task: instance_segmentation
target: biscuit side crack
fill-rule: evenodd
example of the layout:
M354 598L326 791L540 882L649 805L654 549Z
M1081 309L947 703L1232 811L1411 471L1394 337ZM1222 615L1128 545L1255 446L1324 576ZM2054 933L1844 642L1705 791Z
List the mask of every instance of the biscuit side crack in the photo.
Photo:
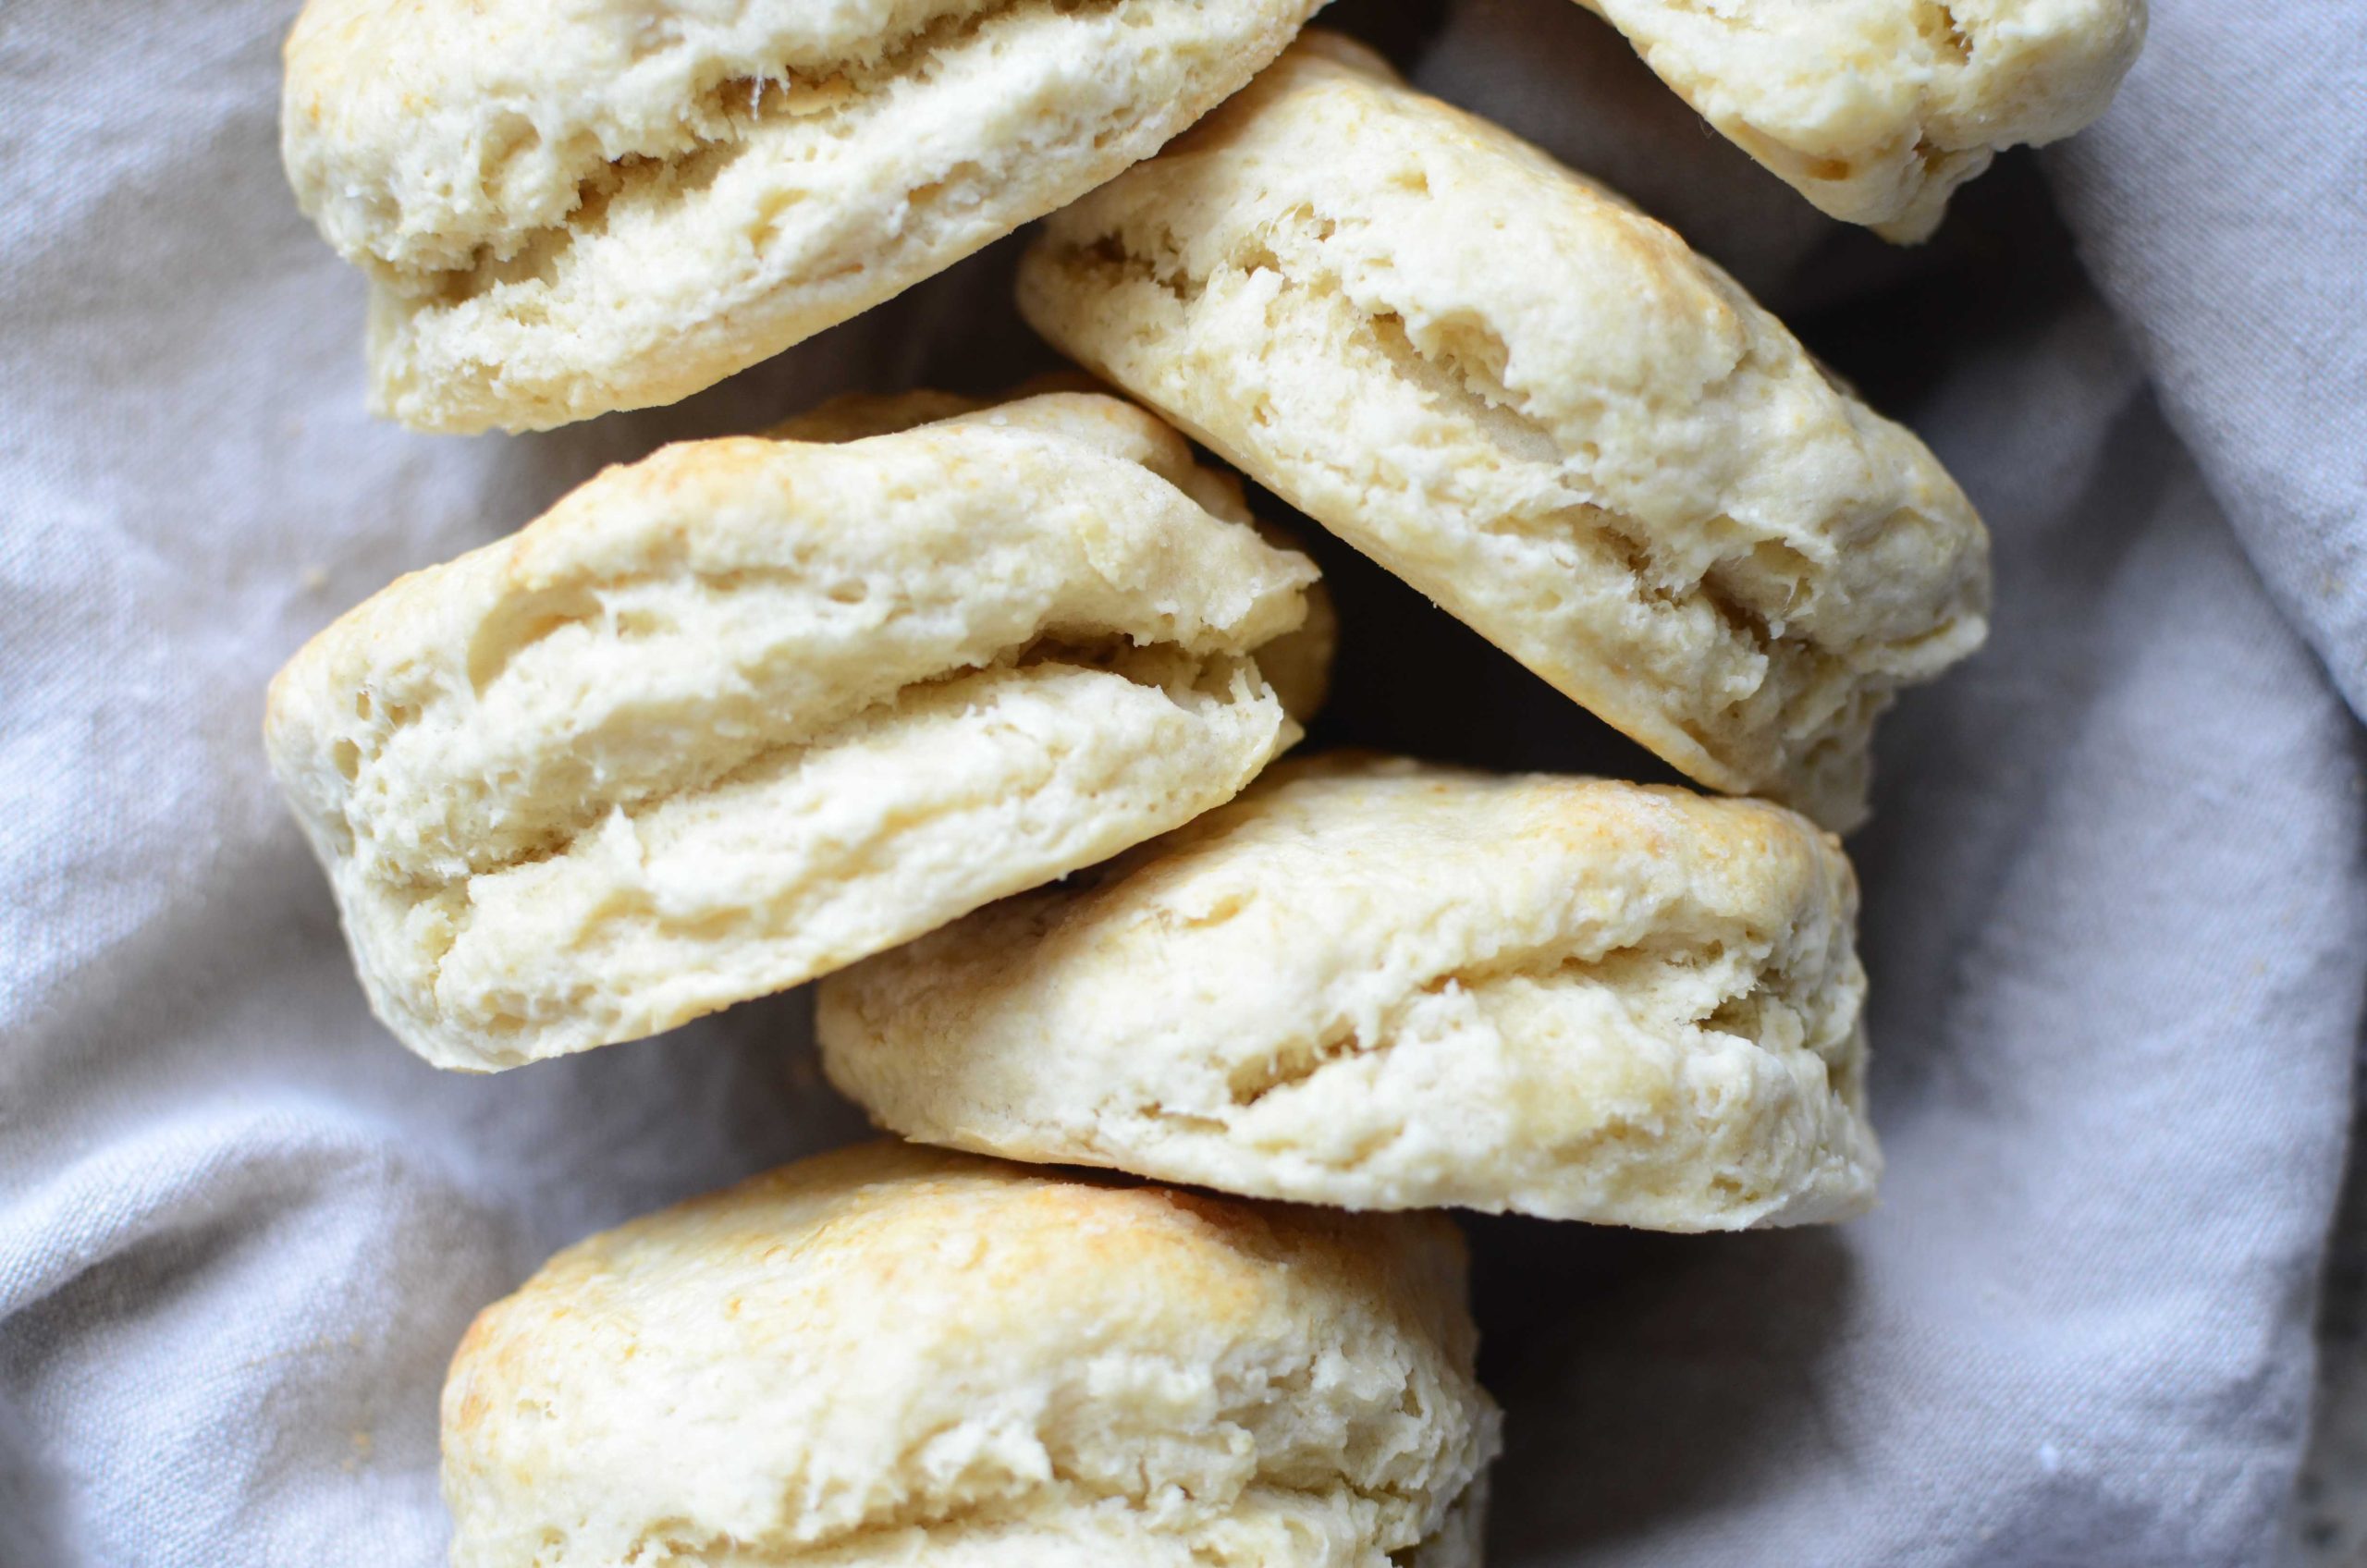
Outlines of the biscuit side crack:
M607 802L554 828L546 839L532 847L474 862L464 875L379 878L390 885L427 892L553 858L564 852L612 815L638 815L766 767L785 757L828 743L829 732L896 706L919 692L957 683L987 670L1059 664L1116 676L1147 691L1201 690L1208 678L1236 659L1255 665L1249 655L1196 655L1176 643L1135 643L1120 631L1098 637L1075 632L1044 631L988 660L889 692L823 729L746 749L724 760L680 776L664 786Z
M687 1562L737 1561L747 1554L836 1552L914 1531L937 1538L1038 1521L1047 1511L1085 1511L1118 1504L1138 1516L1149 1511L1159 1490L1141 1469L1121 1479L1084 1473L1062 1453L1069 1436L1060 1429L1065 1412L1055 1402L1020 1438L1036 1446L1045 1465L1042 1475L958 1475L937 1485L958 1492L978 1488L984 1495L899 1497L865 1509L854 1523L806 1532L791 1525L750 1537L690 1534L683 1520L662 1521L632 1543L637 1551L657 1550ZM1258 1467L1240 1483L1239 1499L1301 1499L1318 1504L1345 1502L1375 1514L1427 1514L1420 1537L1376 1542L1392 1555L1418 1550L1476 1480L1494 1445L1483 1439L1475 1456L1480 1463L1452 1497L1434 1506L1421 1488L1384 1477L1363 1479L1341 1470L1319 1479L1307 1477L1292 1455L1257 1444ZM1305 1361L1247 1380L1209 1424L1255 1437L1261 1417L1312 1386L1317 1368ZM1364 1413L1367 1425L1384 1426L1400 1416L1419 1416L1393 1403ZM901 1456L900 1473L928 1470L916 1448ZM1090 1415L1092 1400L1072 1392L1078 1415ZM1198 1367L1167 1366L1168 1377L1190 1377ZM790 1477L789 1489L800 1489L803 1477Z
M473 925L475 885L572 853L590 837L619 823L628 834L638 834L638 825L671 805L778 771L802 753L829 747L833 736L850 731L926 692L952 688L990 671L1052 666L1112 677L1182 706L1190 695L1228 702L1241 695L1240 681L1258 679L1253 655L1232 653L1196 654L1173 643L1134 643L1122 632L1098 636L1045 632L989 662L904 686L821 730L751 750L728 765L713 767L625 804L615 803L541 842L453 876L376 879L383 889L413 908L437 911L436 935L425 953L418 988L423 996L440 997L447 962ZM721 940L731 934L713 912L678 917L653 900L639 900L603 917L622 918L673 936ZM494 1035L525 1030L528 1020L506 1016L480 1018L472 1027ZM755 918L742 914L730 924Z
M664 185L687 194L711 184L730 163L748 152L759 132L794 122L809 126L820 136L839 137L895 82L923 76L932 56L970 43L1002 18L1029 6L1035 0L995 0L967 11L938 16L872 57L738 74L705 90L683 115L684 138L675 144L642 146L604 156L590 132L579 132L586 154L570 200L550 220L483 239L458 265L404 267L375 254L366 259L374 276L400 296L428 298L443 307L463 304L506 284L554 282L562 258L570 248L604 233L607 206L634 190ZM981 172L974 165L950 168L938 181L906 193L914 211L955 197L965 169L974 179ZM1074 0L1059 7L1065 14L1115 9L1123 0ZM540 135L522 129L510 157L539 145ZM771 223L795 198L787 198L762 216L759 223ZM495 156L486 184L498 185L501 157ZM761 227L748 237L761 252L767 235Z
M803 724L762 713L768 697L760 682L752 687L759 716L734 721L748 731L743 743L681 750L667 758L661 773L636 778L607 773L585 781L571 809L546 798L558 788L547 778L511 771L484 783L485 817L497 830L479 827L466 844L391 849L378 845L364 799L397 737L439 704L480 704L527 653L572 628L592 627L602 639L628 651L647 636L681 636L682 626L619 599L649 581L637 575L581 581L511 595L473 631L465 653L463 680L431 687L402 683L399 700L364 687L353 698L361 724L341 726L332 746L334 766L344 781L328 823L343 854L362 854L381 881L423 888L549 856L618 809L644 810L675 794L707 787L767 757L810 743L818 732L899 700L919 687L986 669L1038 661L1060 654L1120 673L1147 668L1143 658L1113 662L1121 652L1166 649L1184 658L1198 656L1178 644L1153 638L1137 643L1123 631L1055 625L1040 619L1025 636L945 668L940 675L885 690L850 708L828 711ZM805 587L811 572L802 566L742 567L694 574L696 585L710 599L754 586ZM717 708L693 716L712 740L730 736L729 709ZM531 833L516 822L521 796L533 814L553 818ZM852 584L838 602L859 606L859 584ZM1250 652L1221 641L1205 654Z
M1605 563L1617 563L1632 602L1654 616L1671 615L1695 605L1710 613L1736 651L1765 662L1766 672L1752 693L1732 700L1721 713L1731 716L1778 692L1778 728L1793 729L1804 707L1826 701L1822 690L1831 675L1845 673L1856 646L1784 630L1786 614L1808 597L1806 558L1779 540L1738 538L1744 547L1712 558L1699 572L1671 572L1656 560L1650 533L1630 517L1600 505L1580 504L1549 510L1480 517L1478 526L1492 532L1561 536L1594 544ZM1370 347L1402 376L1435 397L1458 398L1480 427L1565 463L1570 457L1560 438L1523 409L1520 398L1481 362L1486 357L1444 343L1425 348L1408 332L1403 315L1350 301ZM1209 279L1133 251L1118 234L1106 232L1088 243L1060 246L1060 264L1078 273L1113 275L1158 288L1187 311L1201 298ZM1348 298L1337 274L1294 272L1269 246L1246 248L1225 259L1229 271L1272 274L1282 291ZM1782 570L1760 575L1788 580L1782 593L1759 592L1741 580L1743 564L1772 562ZM1303 209L1294 214L1307 248L1319 251L1333 225ZM1686 713L1667 717L1713 753L1724 750L1711 729ZM1758 366L1747 354L1699 394L1705 401ZM1343 482L1356 479L1318 449L1302 454L1302 460L1322 463ZM1477 324L1471 325L1501 363L1506 348Z
M1237 1067L1228 1079L1233 1109L1245 1111L1274 1093L1302 1086L1336 1063L1392 1048L1407 1007L1422 998L1459 990L1477 991L1511 979L1539 981L1604 980L1619 970L1633 968L1698 969L1725 958L1729 944L1713 940L1689 943L1643 942L1616 947L1590 959L1530 951L1441 972L1404 997L1370 1034L1344 1022L1314 1040L1287 1044L1268 1060ZM1761 1009L1772 1001L1808 1011L1811 1000L1800 981L1783 967L1773 944L1749 972L1748 981L1686 1022L1692 1026L1732 1035L1764 1050L1760 1033Z

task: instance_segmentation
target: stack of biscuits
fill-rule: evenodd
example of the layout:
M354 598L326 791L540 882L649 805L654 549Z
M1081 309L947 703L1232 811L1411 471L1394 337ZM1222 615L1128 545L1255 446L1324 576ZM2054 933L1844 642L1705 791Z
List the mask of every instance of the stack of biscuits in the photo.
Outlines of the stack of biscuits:
M398 1039L436 1066L482 1073L639 1037L810 980L828 1078L899 1139L812 1158L576 1244L474 1323L444 1391L444 1484L463 1568L1477 1564L1498 1415L1478 1383L1453 1207L1685 1232L1843 1220L1874 1197L1853 872L1836 837L1867 815L1870 731L1893 694L1969 655L1985 633L1987 540L1968 500L1918 438L1868 409L1722 271L1619 197L1490 124L1414 91L1364 46L1304 27L1318 0L311 0L288 43L283 152L305 211L371 281L368 352L376 408L422 430L534 429L680 398L853 315L1039 218L1016 308L1081 370L986 400L926 390L837 400L755 435L679 444L597 475L513 536L402 579L320 633L273 684L269 755L332 887L370 1005ZM1913 239L1998 147L2063 136L2100 111L2141 37L2140 0L1588 0L1702 116L1832 214ZM1372 559L1705 791L1335 752L1284 761L1334 680L1335 612L1287 527L1253 516L1236 472Z

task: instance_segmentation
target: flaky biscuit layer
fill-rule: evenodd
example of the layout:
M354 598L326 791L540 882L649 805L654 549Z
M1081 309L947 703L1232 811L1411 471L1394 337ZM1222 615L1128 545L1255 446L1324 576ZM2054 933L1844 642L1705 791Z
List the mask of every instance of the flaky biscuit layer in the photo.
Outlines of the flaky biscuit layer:
M626 1562L849 1568L913 1561L970 1568L1477 1568L1481 1471L1496 1448L1496 1412L1475 1380L1461 1243L1438 1217L1359 1217L1164 1191L891 1145L872 1145L799 1163L581 1243L478 1317L456 1354L443 1398L443 1482L455 1519L456 1568L607 1568Z
M1998 150L2058 141L2100 116L2139 51L2146 28L2145 0L1748 0L1706 6L1689 0L1579 0L1618 28L1653 69L1710 122L1827 214L1911 242L1935 229L1954 190L1986 168Z
M1771 794L1841 827L1863 817L1870 728L1895 687L1929 677L1975 648L1986 631L1987 536L1964 496L1926 447L1833 382L1773 318L1672 232L1502 130L1405 88L1360 47L1312 31L1188 137L1051 219L1020 273L1021 308L1059 348L1152 406L1687 775L1724 790Z
M1236 802L1062 885L1009 900L825 981L817 1011L826 1071L884 1125L918 1139L1018 1158L1097 1165L1261 1196L1380 1209L1451 1205L1681 1231L1828 1221L1870 1204L1881 1161L1864 1110L1863 974L1854 950L1855 880L1836 844L1799 817L1772 805L1595 779L1490 776L1384 760L1336 756L1282 765Z
M422 429L539 428L684 397L891 296L1147 156L1279 53L1318 0L762 0L724 7L545 0L311 0L288 42L282 151L299 201L339 251L370 272L373 399L379 410Z
M595 477L517 536L400 581L318 636L275 680L265 736L276 769L332 880L373 1005L406 1044L440 1065L485 1071L656 1032L733 1001L780 989L1173 827L1236 792L1298 729L1254 657L1305 622L1311 564L1207 511L1133 453L1182 461L1182 442L1144 413L1111 399L1067 398L998 424L991 413L840 445L743 438L685 444Z

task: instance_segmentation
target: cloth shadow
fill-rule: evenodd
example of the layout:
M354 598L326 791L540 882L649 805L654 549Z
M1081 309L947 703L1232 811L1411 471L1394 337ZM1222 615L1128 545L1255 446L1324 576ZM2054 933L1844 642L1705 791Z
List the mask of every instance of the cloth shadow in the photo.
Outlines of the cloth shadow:
M1257 515L1291 530L1297 546L1317 560L1340 615L1341 643L1335 668L1355 675L1339 681L1310 727L1305 748L1361 747L1486 768L1586 773L1651 782L1681 782L1667 765L1555 691L1402 581L1264 491L1252 487L1249 499Z
M1506 1408L1505 1452L1494 1467L1489 1561L1502 1567L1581 1562L1586 1550L1660 1531L1689 1510L1729 1509L1737 1500L1782 1486L1794 1470L1845 1464L1820 1366L1847 1329L1857 1294L1857 1268L1844 1231L1798 1230L1718 1236L1680 1236L1503 1217L1465 1217L1473 1253L1475 1307L1482 1329L1481 1377Z

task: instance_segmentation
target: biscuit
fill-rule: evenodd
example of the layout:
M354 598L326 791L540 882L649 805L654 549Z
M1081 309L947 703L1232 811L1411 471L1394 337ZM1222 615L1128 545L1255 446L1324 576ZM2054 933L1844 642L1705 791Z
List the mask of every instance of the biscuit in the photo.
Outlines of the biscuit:
M457 1351L443 1394L443 1488L455 1520L455 1568L607 1568L625 1563L1002 1568L1477 1568L1482 1471L1497 1447L1497 1412L1475 1379L1462 1243L1438 1216L1357 1216L1257 1204L877 1143L803 1161L577 1243L476 1319Z
M1334 756L1281 765L1236 802L1064 884L1007 900L828 979L818 990L818 1030L827 1073L885 1126L920 1140L1024 1159L1101 1166L1259 1196L1371 1209L1450 1206L1685 1231L1838 1220L1870 1205L1881 1160L1864 1109L1863 974L1854 950L1855 878L1834 839L1782 807L1613 781L1536 776L1505 778L1390 760Z
M825 6L767 0L728 6L562 5L553 0L310 0L287 41L281 149L299 202L339 252L369 272L373 408L423 430L539 429L617 410L674 401L875 305L1146 157L1270 61L1320 0L847 0Z
M1674 234L1505 132L1406 89L1356 45L1311 32L1254 83L1166 152L1055 216L1021 267L1019 301L1029 321L1073 358L1145 401L1687 776L1723 790L1773 795L1839 828L1863 817L1871 725L1896 686L1928 678L1974 649L1985 632L1988 541L1969 504L1927 448L1834 384L1779 324Z
M1035 376L998 400L926 388L886 395L846 393L778 424L767 433L774 438L836 442L974 417L997 425L1039 424L1074 439L1094 441L1119 457L1139 463L1185 493L1205 510L1224 521L1253 528L1277 548L1294 551L1297 543L1287 532L1252 515L1235 476L1199 463L1176 434L1130 402L1106 395L1091 379L1072 372ZM1327 696L1338 639L1338 614L1319 578L1306 585L1306 615L1297 629L1258 647L1257 666L1290 714L1304 719L1320 709Z
M402 580L317 636L274 681L265 736L276 771L330 877L373 1007L404 1043L439 1066L484 1071L656 1033L732 1002L782 989L1159 833L1231 797L1299 731L1257 657L1279 641L1302 666L1312 564L1199 506L1160 472L1190 475L1183 440L1129 404L1071 395L836 446L751 437L687 443L596 476L518 535Z
M1719 130L1827 214L1906 242L1924 239L1938 226L1952 190L1986 168L1998 150L2060 140L2099 117L2139 51L2147 27L2144 0L1743 0L1708 7L1686 0L1579 0L1624 34L1652 70Z

